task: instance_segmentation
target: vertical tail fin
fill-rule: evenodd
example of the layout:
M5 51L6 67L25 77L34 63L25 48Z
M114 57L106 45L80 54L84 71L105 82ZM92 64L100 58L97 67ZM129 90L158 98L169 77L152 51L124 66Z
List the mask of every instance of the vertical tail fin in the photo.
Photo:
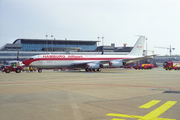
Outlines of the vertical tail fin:
M145 36L140 36L136 43L131 51L128 55L141 56L142 56L144 47L145 40Z

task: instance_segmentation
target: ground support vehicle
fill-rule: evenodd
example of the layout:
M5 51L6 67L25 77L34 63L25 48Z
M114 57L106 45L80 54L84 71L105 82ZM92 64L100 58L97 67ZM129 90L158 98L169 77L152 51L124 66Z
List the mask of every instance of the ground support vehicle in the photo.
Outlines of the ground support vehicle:
M142 69L148 69L146 70L150 69L150 70L155 67L154 66L153 64L136 64L132 67L137 70L137 69L141 70L140 69L144 70Z
M163 65L165 70L172 70L172 69L176 70L180 70L180 62L165 62Z
M24 67L18 66L4 66L2 73L3 72L9 73L13 71L13 72L20 73L23 68Z

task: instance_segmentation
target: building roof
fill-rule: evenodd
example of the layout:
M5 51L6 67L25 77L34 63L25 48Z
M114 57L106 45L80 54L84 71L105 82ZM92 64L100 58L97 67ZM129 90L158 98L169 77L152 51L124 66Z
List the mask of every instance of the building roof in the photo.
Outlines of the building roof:
M14 45L17 41L21 40L32 41L51 41L54 40L52 41L66 42L99 42L101 41L93 40L63 40L49 39L32 39L22 38L18 38L20 39L16 39L13 43Z
M11 50L19 50L23 47L22 46L21 44L6 44L0 48L0 51Z

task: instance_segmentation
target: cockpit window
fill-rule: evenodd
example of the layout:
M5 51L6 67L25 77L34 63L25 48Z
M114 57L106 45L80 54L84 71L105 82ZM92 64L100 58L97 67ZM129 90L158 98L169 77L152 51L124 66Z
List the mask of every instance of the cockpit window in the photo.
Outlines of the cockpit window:
M29 58L31 60L35 58Z

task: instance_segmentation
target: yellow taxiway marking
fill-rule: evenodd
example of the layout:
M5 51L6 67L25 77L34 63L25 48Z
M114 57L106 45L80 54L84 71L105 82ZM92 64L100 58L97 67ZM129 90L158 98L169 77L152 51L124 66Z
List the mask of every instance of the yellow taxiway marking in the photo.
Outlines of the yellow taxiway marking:
M162 105L151 112L144 116L145 119L149 118L148 119L156 118L167 110L175 104L178 102L176 101L168 101Z
M162 101L160 100L153 100L139 107L140 108L149 108Z
M124 120L126 119L122 119L114 118L111 120Z
M130 118L143 118L143 116L132 115L122 114L110 113L105 115L110 116L121 117ZM113 120L115 118L111 119Z
M175 120L177 119L165 118L158 118L158 116L159 116L174 105L175 103L176 105L177 101L168 101L162 105L149 113L144 116L130 115L125 114L121 114L111 113L105 115L110 116L121 117L130 118L137 118L139 120ZM154 103L153 102L149 101L151 102L148 102L147 104L143 104L146 106L144 107L151 106L149 105ZM124 120L122 119L114 118L111 120ZM142 108L141 105L140 107ZM157 100L156 102L158 102Z

